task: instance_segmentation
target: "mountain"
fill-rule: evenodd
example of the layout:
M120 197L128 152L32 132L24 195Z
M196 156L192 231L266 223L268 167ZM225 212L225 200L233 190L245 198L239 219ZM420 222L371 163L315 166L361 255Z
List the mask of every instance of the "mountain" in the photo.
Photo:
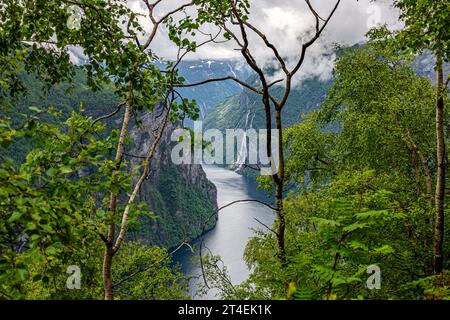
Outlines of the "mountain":
M217 129L222 130L239 128L244 129L254 128L255 129L261 129L265 128L265 115L261 100L261 96L245 88L240 93L228 98L210 110L204 120L204 129ZM303 81L300 87L294 88L282 112L284 126L288 127L293 125L301 120L301 115L318 109L327 94L332 81L321 81L316 78L313 78ZM274 97L279 98L283 92L283 88L279 87L275 87L272 91ZM254 78L247 79L248 83L254 83Z
M157 218L145 216L139 217L138 228L129 231L130 238L150 244L156 244L166 247L176 246L183 242L197 238L201 235L203 222L210 220L205 230L213 228L217 222L216 217L208 219L217 209L217 191L215 185L208 180L201 165L176 165L172 163L171 158L172 147L177 143L171 141L172 132L179 127L181 123L169 123L157 148L150 166L151 170L149 177L144 183L140 192L140 200L145 202L149 205L149 209L156 213ZM130 150L130 154L144 156L151 146L154 139L149 133L155 131L155 126L160 120L155 119L158 112L154 112L141 117L142 122L139 127L132 128L130 132L134 145ZM140 161L130 157L131 165L139 165Z
M243 129L244 131L250 129L265 129L265 113L262 105L261 96L246 88L239 93L226 99L208 112L203 124L204 130L213 129L217 129L223 132L228 129ZM282 119L284 127L289 127L300 121L302 114L306 114L318 109L326 96L332 81L321 81L315 77L302 82L301 86L294 88L282 112ZM240 147L239 152L235 146L236 161L234 165L226 165L230 168L241 174L248 176L254 176L257 172L243 165L249 159L245 148ZM274 97L280 98L284 90L280 87L274 87L271 92ZM256 83L255 76L247 79L247 83L252 84ZM275 119L274 110L271 118ZM273 122L272 126L274 129L275 125Z
M251 74L250 68L236 60L194 60L192 61L182 61L179 65L179 74L185 78L185 83L189 84L198 83L206 80L228 76L233 76L239 79L247 79ZM242 91L242 86L232 80L208 83L200 86L185 88L180 88L178 91L185 97L191 99L195 99L201 111L200 119L203 119L209 110L225 99Z
M257 129L261 128L265 128L265 116L260 95L253 92L244 87L240 92L228 97L210 109L204 119L204 129L217 129L221 130L238 128L245 129L253 128ZM282 114L285 127L289 127L301 120L301 115L318 109L325 98L332 83L332 79L326 81L322 81L315 77L311 77L304 80L292 90L286 105L283 110ZM432 52L426 51L415 60L411 65L415 72L419 75L429 78L435 82L435 60ZM249 78L239 78L250 84L259 87L256 75L250 73ZM275 98L280 98L283 91L282 87L279 85L272 88L271 93ZM444 74L450 73L450 63L444 64ZM356 48L363 44L352 46Z
M170 135L181 123L175 123L168 126L161 142L157 149L151 165L151 173L149 178L144 184L140 194L140 200L145 201L150 209L155 213L157 219L142 218L130 233L131 237L138 238L146 243L170 247L176 245L185 240L192 240L199 236L202 230L202 223L217 207L217 199L216 188L207 178L201 166L197 165L173 165L170 159L171 147ZM18 113L30 114L29 107L35 106L43 110L53 107L61 112L61 119L57 119L45 113L40 115L42 121L56 122L63 121L69 117L73 111L81 112L94 118L111 112L119 101L111 88L107 87L99 92L92 92L85 85L85 74L79 68L73 81L73 90L67 92L68 84L53 85L48 92L42 90L43 84L31 75L22 75L23 80L28 92L15 103L13 116L18 124ZM151 131L154 124L154 114L150 114L143 117L139 129L136 123L131 124L130 133L135 140L135 145L126 149L131 154L143 154L152 142ZM6 150L0 148L2 155L13 158L18 165L33 147L33 141L26 139L22 139ZM108 122L109 129L119 128L121 115L118 114ZM216 222L213 218L207 227L212 228ZM5 116L1 108L0 116Z
M21 74L20 77L27 91L25 95L20 96L14 104L14 108L12 113L7 112L7 110L0 108L0 115L4 117L6 111L7 115L12 117L12 120L15 125L20 125L22 121L18 114L30 114L30 107L37 107L43 110L48 110L53 109L59 111L62 115L59 119L46 112L39 114L39 117L42 122L54 123L68 119L73 111L81 112L83 109L85 114L95 117L104 114L112 112L119 101L115 95L112 87L106 87L102 90L98 92L92 92L85 84L85 74L81 69L77 69L73 81L73 88L69 90L69 84L65 83L53 85L49 90L45 89L44 84L33 75L29 74ZM6 150L2 152L7 152L9 157L20 163L33 146L33 142L29 139L21 139L20 143L15 143L13 152Z
M265 114L261 99L261 96L246 88L240 92L225 99L209 110L204 120L203 126L204 130L213 129L218 129L223 132L227 129L265 129ZM312 77L302 81L300 85L294 87L282 112L282 118L284 127L289 127L300 121L303 114L307 114L311 112L319 109L321 104L326 98L328 91L332 84L332 79L325 81ZM411 66L417 74L429 78L435 82L434 57L430 52L425 52L414 61ZM254 171L247 169L243 169L243 166L236 164L230 167L243 174L254 175ZM279 99L284 90L280 85L272 88L271 93L275 98ZM258 87L257 76L251 75L245 82ZM445 64L443 73L447 74L450 70L450 64ZM243 156L238 154L237 158L242 162ZM273 119L276 117L273 112Z

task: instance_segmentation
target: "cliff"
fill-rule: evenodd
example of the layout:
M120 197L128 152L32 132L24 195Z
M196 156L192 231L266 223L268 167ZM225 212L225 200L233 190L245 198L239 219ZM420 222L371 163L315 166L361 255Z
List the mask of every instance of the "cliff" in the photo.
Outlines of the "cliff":
M265 129L265 114L261 100L261 96L247 89L243 89L241 92L228 98L213 108L210 109L204 121L204 130L217 129L223 132L228 129L241 129L245 130L254 129ZM320 104L326 97L331 81L321 81L316 78L303 80L301 87L294 87L282 113L283 123L284 127L289 127L294 125L302 120L302 115L307 114L320 108ZM243 175L253 177L260 173L241 164L248 162L248 157L246 153L240 154L241 151L236 148L236 161L234 165L225 166ZM279 86L275 86L272 90L272 94L277 98L281 97L284 89ZM251 76L246 82L257 86L258 82L255 76ZM272 114L274 120L276 115Z
M148 204L150 209L155 213L157 217L140 216L137 226L128 234L134 239L139 239L146 243L161 245L167 247L173 247L186 240L192 240L201 235L202 225L217 208L217 193L216 188L207 178L205 173L200 165L177 165L173 164L170 157L172 148L174 144L170 138L173 131L177 128L178 124L169 123L158 146L150 166L151 170L149 177L144 184L140 193L140 200ZM138 127L133 128L131 133L134 146L130 151L131 155L144 156L151 146L154 138L151 133L158 122L155 118L156 111L152 114L148 114L142 117L142 124ZM210 229L215 226L216 220L212 218L206 229ZM133 165L138 165L140 161L135 158L131 160Z
M130 227L129 238L138 238L144 242L169 247L176 245L185 240L191 240L197 238L201 232L201 223L217 208L216 191L215 186L209 182L201 166L197 165L174 166L170 160L171 144L170 137L177 124L170 124L157 150L151 165L151 173L144 185L140 195L141 201L145 201L155 214L156 218L145 217L139 218L138 224L132 223ZM116 105L118 101L114 94L113 88L106 88L100 92L91 92L85 85L85 74L79 69L73 82L73 90L67 93L68 84L55 85L48 92L42 91L42 84L31 75L22 75L28 91L26 96L22 97L15 106L17 113L30 113L29 106L37 106L45 111L50 105L61 111L63 116L58 120L44 113L41 120L50 122L63 121L74 111L80 111L80 105L83 105L84 113L95 118L111 111L106 107ZM143 123L139 128L136 124L131 132L132 140L136 139L131 151L127 145L127 153L132 154L143 155L152 141L150 130L155 122L154 115L147 115L142 119ZM14 149L10 150L8 155L19 164L33 147L32 141L24 140L14 145ZM109 129L117 129L120 124L121 115L116 115L117 123L108 123ZM211 220L209 228L215 226L215 221ZM138 165L136 158L133 162Z

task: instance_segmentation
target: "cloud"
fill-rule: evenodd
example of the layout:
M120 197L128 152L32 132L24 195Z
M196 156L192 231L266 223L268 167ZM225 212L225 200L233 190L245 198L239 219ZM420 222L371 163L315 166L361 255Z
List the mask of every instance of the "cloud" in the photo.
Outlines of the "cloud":
M85 56L82 48L75 46L71 46L69 50L70 60L73 64L82 64L85 60Z
M309 49L304 65L296 79L300 82L304 77L317 76L324 80L331 75L335 57L332 53L334 44L350 45L364 41L365 35L370 28L376 25L386 24L393 28L399 27L398 13L392 6L393 1L381 0L374 2L370 0L342 0L338 9L319 41ZM281 55L287 59L291 68L296 64L300 53L302 44L309 39L311 30L313 30L315 21L304 0L251 0L250 22L264 32L269 40L279 49ZM200 48L196 53L188 55L185 59L240 59L240 54L236 45L231 42L224 44L213 44ZM251 43L250 48L259 64L268 67L273 65L273 54L256 35L250 32L249 37ZM165 30L161 30L152 45L152 50L160 56L167 58L174 58L176 50L164 34ZM315 7L321 17L327 17L334 5L336 0L311 0L311 4ZM184 1L170 0L171 8ZM160 13L170 9L167 5L160 7ZM214 27L205 27L204 31L215 32ZM138 0L133 0L133 8L137 7Z
M379 1L375 2L368 0L343 0L321 37L308 51L301 69L294 79L294 83L297 84L307 77L316 76L323 80L328 79L331 75L335 60L334 49L334 44L351 45L364 41L366 33L374 26L385 24L393 28L398 27L398 12L392 8L392 1ZM266 34L267 38L279 49L281 55L286 58L291 69L296 65L301 52L302 44L310 39L315 25L315 20L304 0L279 0L275 2L267 0L253 1L253 6L250 16L250 21ZM256 59L261 65L270 66L273 60L273 53L254 35L251 39L252 44L251 48L256 54ZM322 18L327 18L335 4L335 0L312 0L311 3Z
M394 9L392 0L343 0L319 41L310 48L302 68L295 79L299 82L306 77L316 76L326 80L331 74L335 57L333 53L334 44L349 45L362 42L368 30L375 25L386 24L392 28L399 28L398 12ZM281 55L286 58L291 69L297 62L303 42L309 40L315 21L304 0L250 0L251 5L250 22L263 32L272 43L278 48ZM230 42L223 44L212 44L199 48L196 53L191 53L184 58L188 60L207 59L242 59L236 43ZM149 49L164 59L172 59L176 57L177 49L167 36L167 31L162 25ZM254 33L249 32L250 48L259 64L266 67L273 66L273 54ZM126 3L132 10L139 14L139 21L147 32L151 31L152 24L148 16L147 8L142 0L130 0ZM327 17L334 6L336 0L311 0L311 3L321 17ZM155 8L155 16L160 17L188 0L164 0ZM214 26L203 26L202 31L214 34L217 30ZM73 60L81 59L80 51L73 54ZM195 14L190 7L186 14ZM145 35L141 37L144 42ZM198 39L199 44L203 39Z

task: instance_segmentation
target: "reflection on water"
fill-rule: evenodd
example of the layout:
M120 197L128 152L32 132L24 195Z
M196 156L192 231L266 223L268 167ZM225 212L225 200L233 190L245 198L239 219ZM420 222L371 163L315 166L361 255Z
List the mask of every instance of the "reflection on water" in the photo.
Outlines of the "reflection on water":
M269 208L261 204L253 202L235 204L220 211L218 223L214 229L207 233L204 237L204 245L211 250L212 254L216 255L220 255L227 268L229 274L233 283L236 284L240 283L247 278L249 271L243 260L243 254L247 241L254 233L254 229L265 229L254 218L271 227L274 219L274 214ZM256 184L232 171L217 167L211 166L204 166L208 179L216 185L218 193L218 205L221 207L234 201L239 200L256 199L263 200L263 196L256 191ZM175 254L174 261L180 264L185 275L193 276L190 285L190 289L191 293L195 292L199 282L202 281L201 274L201 269L198 262L194 262L192 258L198 254L198 250L194 255L188 248L184 248ZM201 299L214 299L216 294L212 291Z

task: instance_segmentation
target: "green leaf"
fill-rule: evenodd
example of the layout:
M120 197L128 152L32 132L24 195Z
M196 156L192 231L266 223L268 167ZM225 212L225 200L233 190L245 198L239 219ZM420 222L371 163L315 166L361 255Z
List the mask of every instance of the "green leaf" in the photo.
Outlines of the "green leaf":
M391 246L387 245L383 245L382 247L377 248L374 250L376 253L383 254L388 254L394 252L394 250Z
M390 212L387 210L371 210L373 211L369 211L358 213L356 215L357 218L379 218L387 215Z
M48 169L46 172L46 173L48 176L53 177L57 174L58 170L52 167L53 168Z
M316 217L312 217L314 218L311 218L311 221L316 223L320 226L327 226L336 227L340 226L340 223L338 221L321 218Z
M49 248L48 246L45 250L46 254L51 256L55 256L57 253L57 249L55 247L51 246Z
M287 298L290 299L292 298L297 289L295 282L290 282L288 287Z
M47 224L46 225L42 225L42 229L46 232L49 233L53 233L54 231L52 227L50 226L52 225Z
M68 174L73 172L72 168L69 166L64 166L60 168L60 172L63 174Z
M351 241L349 245L351 248L356 249L362 249L364 251L369 251L369 247L364 244L357 241Z
M17 269L16 274L17 279L20 281L25 281L28 277L28 271L25 269Z
M13 213L8 220L8 222L12 223L17 221L22 217L23 213L24 212L18 212L17 211L13 212Z
M42 113L43 111L43 110L35 106L31 106L30 105L29 110L33 111L37 113Z
M367 227L369 225L366 223L355 223L350 225L349 225L343 228L343 231L348 232L352 232L359 229L363 229Z

